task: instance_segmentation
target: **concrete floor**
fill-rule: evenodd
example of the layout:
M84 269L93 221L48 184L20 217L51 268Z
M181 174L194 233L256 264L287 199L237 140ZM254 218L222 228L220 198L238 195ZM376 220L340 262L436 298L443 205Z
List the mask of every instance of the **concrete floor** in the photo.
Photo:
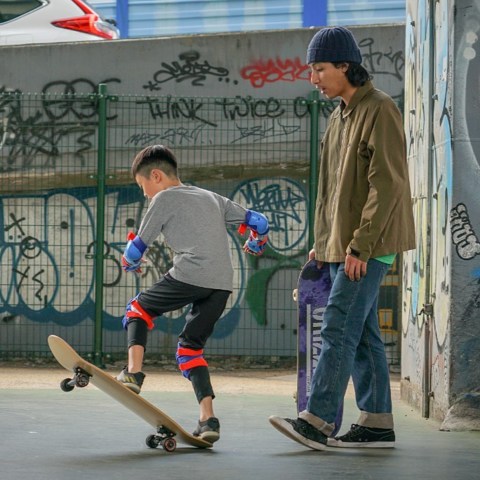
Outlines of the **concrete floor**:
M93 387L66 393L54 387L39 389L0 388L0 477L4 480L24 480L32 477L37 480L124 479L144 479L159 478L184 480L192 477L211 480L226 480L267 479L278 480L332 478L345 479L462 479L480 479L480 432L439 432L439 423L421 418L417 412L399 400L395 400L397 447L390 450L361 450L331 449L325 453L307 449L283 436L271 427L267 420L269 415L294 416L295 408L290 390L282 394L221 393L215 401L216 412L222 421L222 437L212 450L200 450L180 445L174 453L167 453L162 449L148 449L144 443L146 436L153 432L149 425ZM159 406L191 432L195 426L197 409L191 392L146 391L143 396ZM346 400L343 433L358 417L354 401L350 393ZM64 377L64 371L58 370L58 381Z

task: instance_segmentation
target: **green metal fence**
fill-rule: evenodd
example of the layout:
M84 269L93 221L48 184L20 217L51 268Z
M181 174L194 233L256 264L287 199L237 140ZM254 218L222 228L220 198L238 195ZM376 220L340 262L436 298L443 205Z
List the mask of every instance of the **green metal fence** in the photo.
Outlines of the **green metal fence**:
M270 245L262 257L245 256L241 248L243 240L234 229L229 234L235 273L235 290L208 346L210 355L295 357L296 353L296 307L291 295L312 241L312 203L317 187L318 134L323 131L333 104L320 101L316 91L309 98L281 99L126 96L109 95L103 84L95 95L53 95L6 92L0 93L0 192L2 232L0 239L0 356L47 356L46 337L57 333L100 364L104 356L125 357L125 333L120 326L126 303L140 290L148 286L170 267L171 255L160 239L148 250L146 267L139 276L123 272L119 262L128 231L137 229L147 204L129 174L133 155L146 145L162 143L172 148L179 160L181 181L210 189L266 214L271 222ZM398 319L399 275L395 264L381 290L380 319L391 364L399 364ZM149 339L149 355L172 355L186 310L159 317Z

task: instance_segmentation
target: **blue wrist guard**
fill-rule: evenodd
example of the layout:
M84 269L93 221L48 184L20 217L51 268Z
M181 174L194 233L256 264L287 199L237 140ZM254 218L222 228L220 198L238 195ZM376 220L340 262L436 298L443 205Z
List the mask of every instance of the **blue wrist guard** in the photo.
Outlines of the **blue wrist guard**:
M268 233L269 229L269 224L267 218L262 214L258 212L251 210L247 210L245 221L246 226L252 230L260 235L264 235Z
M127 237L129 241L127 243L124 253L122 257L122 268L126 271L135 271L139 270L141 263L142 258L147 246L138 235L133 234L133 232L130 232Z

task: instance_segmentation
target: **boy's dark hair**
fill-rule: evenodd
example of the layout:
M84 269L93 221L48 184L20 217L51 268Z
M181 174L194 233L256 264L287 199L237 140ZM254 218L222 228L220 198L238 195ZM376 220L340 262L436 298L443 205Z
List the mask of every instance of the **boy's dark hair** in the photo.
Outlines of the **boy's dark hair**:
M347 78L350 84L355 87L359 87L364 85L367 81L372 79L372 77L362 65L355 63L348 63L348 69L346 73ZM347 62L337 62L339 63L334 63L335 67L338 68Z
M137 175L148 177L153 169L159 169L169 177L178 178L178 167L176 157L170 149L163 145L152 145L154 146L149 146L140 151L135 157L131 169L132 177L135 179Z

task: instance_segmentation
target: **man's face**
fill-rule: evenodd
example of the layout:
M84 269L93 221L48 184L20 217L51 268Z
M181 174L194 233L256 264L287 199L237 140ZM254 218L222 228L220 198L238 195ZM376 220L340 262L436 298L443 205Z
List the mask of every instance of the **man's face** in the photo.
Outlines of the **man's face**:
M328 98L331 99L335 98L339 96L342 97L345 92L349 89L350 85L345 74L348 68L348 64L343 64L337 68L333 63L327 62L318 62L320 63L310 64L311 74L311 83L324 95Z

